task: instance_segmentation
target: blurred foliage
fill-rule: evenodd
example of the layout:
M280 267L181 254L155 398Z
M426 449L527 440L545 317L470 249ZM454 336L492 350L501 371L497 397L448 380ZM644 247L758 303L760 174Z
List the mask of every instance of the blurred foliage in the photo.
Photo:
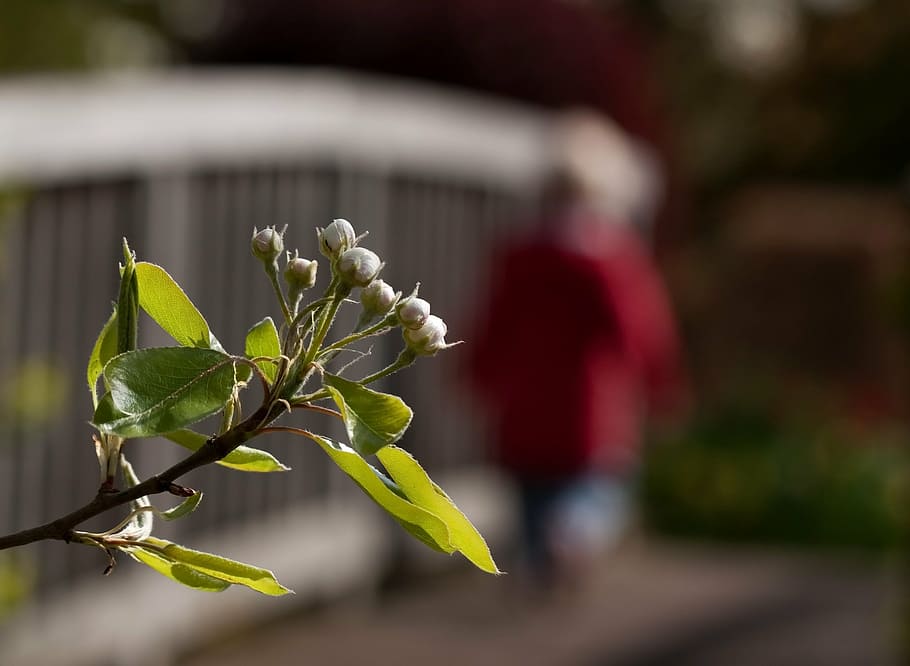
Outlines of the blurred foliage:
M163 59L167 50L164 41L158 37L158 4L150 0L137 0L130 2L119 0L3 0L0 4L0 73L23 73L90 69L95 67L147 65Z
M906 446L908 433L853 436L832 429L799 424L782 425L755 407L726 407L696 420L682 435L651 447L645 460L642 488L642 505L647 525L663 534L744 542L766 542L815 547L837 547L882 550L897 549L908 533L908 507L910 503L910 453Z
M643 0L634 7L649 24L656 39L657 61L680 135L680 154L697 185L711 193L754 178L782 178L895 184L906 176L910 143L910 87L906 83L907 64L910 60L910 5L903 0L880 0L858 3L843 12L824 11L814 3L793 1L792 25L786 26L796 34L792 53L773 71L750 71L726 62L717 47L723 28L717 17L725 8L723 1L669 0Z
M33 566L29 563L11 553L6 553L0 559L0 619L7 615L24 602L30 595L34 586L35 574Z
M61 409L68 399L69 376L66 372L47 359L39 358L29 358L20 363L8 377L4 379L0 392L0 402L3 419L13 419L25 426L34 426L45 422Z

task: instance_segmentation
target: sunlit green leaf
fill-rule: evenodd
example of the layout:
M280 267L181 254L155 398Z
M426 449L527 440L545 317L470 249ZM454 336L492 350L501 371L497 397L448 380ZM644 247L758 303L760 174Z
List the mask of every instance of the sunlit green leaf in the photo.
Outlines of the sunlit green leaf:
M144 543L153 548L162 556L174 562L182 564L200 573L231 583L243 585L267 595L278 596L292 592L279 583L271 571L209 553L194 550L160 539L149 537Z
M221 460L216 461L219 465L246 472L276 472L287 471L291 468L284 465L271 454L262 450L245 446L239 446ZM171 441L192 451L198 450L208 441L208 437L200 433L186 429L182 429L172 432L164 433L163 436Z
M194 494L187 498L177 506L165 511L159 512L157 515L165 520L171 521L178 519L191 513L197 508L202 499L203 495L202 491L196 491Z
M399 440L412 420L413 413L400 397L375 391L347 379L326 373L323 382L336 403L342 415L350 441L356 451L365 456L374 454L383 447Z
M182 346L224 350L212 334L205 319L175 280L160 266L146 262L138 262L135 267L139 285L139 302L142 309Z
M500 573L482 536L440 487L432 481L416 460L405 450L390 445L380 450L377 456L395 483L399 486L410 501L439 517L447 525L453 546L480 569L490 573Z
M123 244L124 264L121 269L121 278L117 308L117 354L133 351L137 348L138 330L138 283L136 273L135 255L129 248L127 241L124 237Z
M117 356L105 366L104 375L110 390L111 404L106 406L103 399L95 413L94 423L101 431L125 437L142 437L163 434L186 426L221 410L231 396L237 381L234 362L229 356L214 350L187 348L155 348L134 351ZM109 413L111 405L116 413Z
M117 355L117 317L115 309L99 334L91 353L87 367L87 381L92 397L94 408L98 405L97 388L97 382L102 373L104 365L112 358Z
M245 344L245 353L248 358L264 357L274 359L281 355L281 347L278 332L271 317L267 317L251 328L247 334ZM277 371L276 364L268 361L258 361L257 365L270 382L274 382Z
M440 518L403 497L401 493L391 490L395 483L388 479L383 479L381 473L371 466L353 449L341 443L316 435L311 436L344 472L372 499L413 535L428 545L443 552L450 553L456 549L451 543L448 529Z
M144 548L138 545L120 548L137 561L148 566L159 573L179 583L197 590L215 592L220 592L231 586L231 582L212 576L165 556L156 550Z

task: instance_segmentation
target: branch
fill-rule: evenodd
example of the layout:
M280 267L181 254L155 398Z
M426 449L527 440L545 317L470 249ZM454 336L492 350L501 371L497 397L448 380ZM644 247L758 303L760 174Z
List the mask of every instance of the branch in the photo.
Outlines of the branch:
M92 501L78 509L46 524L0 537L0 550L16 547L43 540L57 539L69 542L74 528L89 519L141 497L169 491L173 482L185 474L197 468L216 462L253 437L288 409L287 404L282 401L271 404L265 403L248 418L220 435L212 438L201 448L163 472L152 477L129 489L114 493L99 492Z

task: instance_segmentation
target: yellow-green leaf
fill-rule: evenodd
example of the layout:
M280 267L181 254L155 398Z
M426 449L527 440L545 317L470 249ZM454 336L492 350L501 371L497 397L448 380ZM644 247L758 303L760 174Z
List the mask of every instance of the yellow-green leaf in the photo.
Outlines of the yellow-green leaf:
M281 345L277 329L271 317L267 317L255 325L248 331L245 342L245 354L250 359L263 357L276 360L281 354ZM257 365L270 382L274 382L277 372L277 364L265 360L257 361Z
M205 319L175 280L160 266L147 262L138 262L135 267L139 289L139 304L145 312L182 346L224 350L212 334Z
M157 572L179 583L197 590L213 592L220 592L230 587L232 583L216 577L211 576L165 556L155 550L145 548L138 545L120 548L135 560L150 567Z
M115 309L97 337L87 365L87 382L92 396L93 406L97 407L98 403L97 388L97 382L102 373L104 365L112 358L118 354L117 349L118 343L117 314Z
M197 490L194 494L188 497L178 505L168 510L157 512L157 515L166 520L170 521L178 519L193 512L197 508L203 497L203 493Z
M451 542L448 528L440 518L403 497L401 493L394 490L395 483L386 479L353 449L341 443L316 435L310 435L340 468L372 499L413 535L428 545L443 552L450 553L456 549Z
M325 372L323 382L341 412L351 444L358 453L365 456L372 455L382 448L399 440L410 424L413 414L410 408L398 396L378 392L365 387L360 384Z
M377 456L393 480L402 490L410 501L440 518L447 526L453 546L477 567L489 573L501 573L495 563L485 541L478 531L442 489L432 481L416 460L406 451L392 445L378 451Z
M149 537L143 543L152 548L163 557L173 562L182 564L200 573L234 584L243 585L261 593L272 596L280 596L292 592L279 583L271 571L209 553L189 549L165 540Z
M245 446L239 446L226 456L216 462L220 465L240 471L265 473L287 471L291 468L284 465L271 454L262 450ZM182 429L162 434L165 438L187 449L195 451L202 447L209 440L205 435L188 429Z

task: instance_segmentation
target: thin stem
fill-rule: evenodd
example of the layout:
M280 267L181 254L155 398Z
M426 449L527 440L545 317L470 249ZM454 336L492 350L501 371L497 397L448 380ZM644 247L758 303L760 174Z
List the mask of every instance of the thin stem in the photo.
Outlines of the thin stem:
M260 431L264 433L288 433L306 437L315 441L317 441L317 436L310 431L304 429L288 426L268 426Z
M321 389L312 393L295 398L291 403L292 407L302 406L307 403L328 398L331 396L328 391L324 389Z
M392 364L381 370L360 380L359 383L363 385L374 382L382 378L392 374L405 367L412 364L415 361L416 357L408 348L401 352L396 360Z
M280 285L277 274L277 269L275 265L272 265L266 268L266 272L280 304L284 318L285 324L289 325L294 318L292 315L283 292Z
M350 344L370 336L379 334L387 330L392 328L391 324L387 321L388 317L383 317L380 321L373 325L362 330L355 330L347 336L337 341L323 350L321 356L334 351L338 351Z
M320 307L331 303L333 299L329 295L312 302L297 314L290 325L291 330L302 323L304 317Z
M304 403L300 404L294 403L290 407L297 409L304 409L333 416L342 419L341 413L330 408Z
M319 321L318 327L314 333L305 357L304 367L309 366L315 359L337 313L341 303L344 299L337 295L332 301L328 308L324 310Z

